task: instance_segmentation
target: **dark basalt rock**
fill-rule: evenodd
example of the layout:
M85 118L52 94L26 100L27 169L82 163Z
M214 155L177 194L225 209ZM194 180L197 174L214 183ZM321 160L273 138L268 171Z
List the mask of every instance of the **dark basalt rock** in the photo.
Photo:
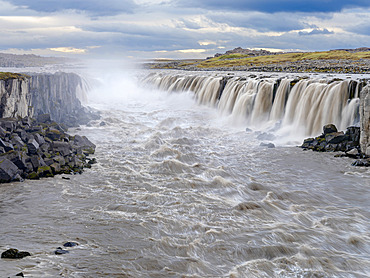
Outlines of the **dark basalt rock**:
M61 174L82 173L83 168L91 168L92 164L96 163L96 160L86 157L95 152L95 145L84 136L75 135L71 136L66 133L63 126L54 122L46 123L46 120L42 124L27 118L9 118L5 120L0 119L0 124L6 127L10 131L2 132L6 135L0 138L0 182L22 181L24 178L31 179L38 179L44 177L52 177L57 174ZM24 122L31 124L25 127ZM46 114L43 119L49 118Z
M65 247L73 247L78 246L78 243L74 242L67 242L62 245Z
M338 132L338 131L335 125L333 124L328 124L324 126L323 129L323 133L326 134Z
M18 168L14 163L9 160L5 158L5 159L0 160L0 182L9 182L13 180L19 172Z
M358 160L351 164L354 166L361 166L368 167L369 165L368 160L365 154L361 153L360 144L359 145L360 135L360 127L348 127L345 133L343 132L338 132L336 126L332 124L328 124L323 127L323 134L314 138L306 138L301 146L305 150L310 149L314 151L325 152L334 152L338 151L345 152L345 154L337 155L335 156L338 157L346 156L351 158L360 159L362 158L362 160Z
M23 251L18 251L17 249L11 248L1 254L1 258L12 259L21 259L28 256L32 256L31 255L29 252Z
M4 139L0 139L0 147L3 147L6 153L7 152L13 150L14 150L14 148L12 144L3 140Z
M366 159L360 159L355 161L350 165L354 166L365 167L370 167L370 159L368 158Z
M37 150L39 149L39 145L35 139L29 139L28 143L27 144L27 148L30 155L37 154Z
M67 254L70 252L67 250L65 250L60 247L58 247L54 252L54 254L59 255Z

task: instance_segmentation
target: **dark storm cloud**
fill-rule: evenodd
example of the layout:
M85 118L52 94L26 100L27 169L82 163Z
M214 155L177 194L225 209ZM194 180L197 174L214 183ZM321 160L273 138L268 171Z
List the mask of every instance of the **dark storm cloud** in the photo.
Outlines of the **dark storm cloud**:
M203 1L195 0L176 0L175 2L178 6L187 7L196 7L210 10L221 10L244 11L257 11L269 13L282 12L335 12L340 11L345 8L362 7L370 7L370 0L353 0L351 1L345 0L282 0L278 1L274 0L201 0Z
M55 12L63 10L72 10L85 11L94 15L112 15L122 13L132 13L136 5L133 0L110 0L106 1L96 0L56 0L52 1L48 0L10 0L6 1L14 5L19 6L25 6L29 9L34 10L40 12Z

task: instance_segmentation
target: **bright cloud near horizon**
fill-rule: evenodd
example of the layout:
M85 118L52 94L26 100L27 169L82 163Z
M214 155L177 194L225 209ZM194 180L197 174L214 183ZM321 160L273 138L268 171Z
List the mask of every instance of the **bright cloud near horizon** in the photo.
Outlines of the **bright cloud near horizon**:
M366 0L343 1L339 0L280 0L228 0L104 0L0 0L0 35L2 39L0 43L0 53L33 54L50 56L114 58L118 57L151 58L203 58L237 47L288 51L293 50L315 51L344 48L370 47L370 1Z

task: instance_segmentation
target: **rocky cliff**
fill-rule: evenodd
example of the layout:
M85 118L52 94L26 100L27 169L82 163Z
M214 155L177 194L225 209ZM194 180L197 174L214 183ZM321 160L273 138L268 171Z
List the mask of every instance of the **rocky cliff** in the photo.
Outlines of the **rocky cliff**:
M23 75L19 75L17 76L7 76L0 81L0 118L11 117L24 117L29 115L33 115L32 107L30 104L30 100L31 96L29 92L29 78Z
M0 118L11 117L35 117L42 114L51 114L51 119L59 123L63 123L69 126L75 126L79 124L85 124L96 116L86 108L82 106L78 96L81 92L81 88L83 87L82 80L77 74L71 73L56 73L54 74L37 74L12 76L4 78L0 80Z
M368 85L361 91L360 100L360 107L361 129L361 135L360 139L361 151L367 155L370 156L370 86Z

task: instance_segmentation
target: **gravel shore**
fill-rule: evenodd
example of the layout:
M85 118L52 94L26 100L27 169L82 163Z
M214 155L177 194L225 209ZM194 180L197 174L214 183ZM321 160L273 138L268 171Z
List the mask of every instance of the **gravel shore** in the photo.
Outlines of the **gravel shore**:
M331 73L354 74L359 74L370 73L370 59L350 60L344 60L305 60L297 62L286 62L277 64L275 63L260 65L245 65L229 67L211 67L207 68L201 67L197 67L197 63L193 63L189 66L181 60L167 62L153 63L149 63L145 64L145 68L156 69L171 69L195 71L230 71L273 72L303 73Z

